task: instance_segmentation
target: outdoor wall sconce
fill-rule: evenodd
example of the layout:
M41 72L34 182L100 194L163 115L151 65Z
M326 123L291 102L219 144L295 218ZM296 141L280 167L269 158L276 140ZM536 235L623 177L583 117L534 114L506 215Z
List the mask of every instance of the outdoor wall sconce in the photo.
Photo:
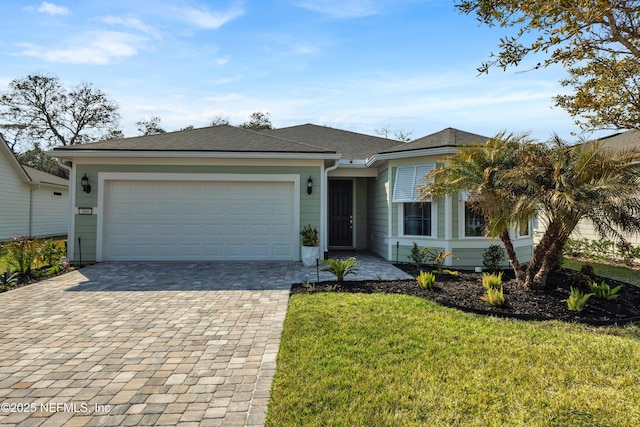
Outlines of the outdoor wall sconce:
M310 195L312 194L313 185L313 181L310 175L307 181L307 194Z
M81 179L81 185L82 187L84 192L89 193L91 192L91 185L89 184L89 180L86 174L86 172L83 177Z

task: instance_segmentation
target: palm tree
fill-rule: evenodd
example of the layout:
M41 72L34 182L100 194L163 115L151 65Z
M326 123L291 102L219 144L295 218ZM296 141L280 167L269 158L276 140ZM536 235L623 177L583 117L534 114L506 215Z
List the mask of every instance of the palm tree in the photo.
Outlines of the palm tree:
M421 187L422 197L439 197L460 191L468 191L471 207L486 218L485 235L500 238L516 273L516 281L530 288L544 288L548 276L571 233L581 219L589 220L603 237L612 237L624 241L624 232L640 232L640 150L630 149L617 153L603 148L598 142L570 145L555 136L551 144L534 143L525 136L506 135L502 132L481 146L462 147L458 154L446 158L443 165L428 176L436 181ZM532 258L526 267L519 263L509 235L509 228L538 216L548 224L545 233L534 251Z
M547 275L555 264L566 242L580 220L588 220L603 238L613 238L625 242L624 233L640 233L640 149L629 149L618 152L605 148L597 141L571 146L556 136L550 145L539 145L524 157L518 167L504 173L503 179L509 182L512 191L527 195L521 199L522 203L514 208L537 212L547 226L545 233L535 249L526 271L525 285L531 288L543 288L546 284Z
M484 145L471 145L460 148L458 153L444 159L444 165L431 172L428 177L434 182L420 187L422 198L439 198L449 194L466 191L471 209L485 217L484 235L494 238L499 238L503 243L509 260L513 266L518 281L525 282L525 272L518 259L509 234L509 229L515 222L520 224L527 223L536 213L524 208L514 209L515 206L522 206L519 198L502 177L505 172L515 168L520 164L524 147L532 147L532 142L526 134L519 135L500 133L496 137L488 139Z

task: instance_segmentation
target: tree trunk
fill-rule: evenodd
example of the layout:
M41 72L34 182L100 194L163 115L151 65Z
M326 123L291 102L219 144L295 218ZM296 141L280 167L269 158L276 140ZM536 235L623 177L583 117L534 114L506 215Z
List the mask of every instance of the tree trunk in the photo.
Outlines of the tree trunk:
M526 271L525 286L532 289L542 289L546 284L546 277L548 270L543 276L537 276L543 265L545 255L550 252L554 243L559 239L560 229L555 222L550 222L541 240L536 246L532 257L529 263Z
M526 275L525 286L534 289L541 289L545 288L548 274L552 270L559 255L575 226L574 224L557 223L553 220L549 225L543 237L536 247L534 253L526 271Z
M514 269L515 276L517 284L523 285L526 279L525 272L518 260L516 253L509 235L509 232L506 230L500 233L500 238L504 245L507 256Z

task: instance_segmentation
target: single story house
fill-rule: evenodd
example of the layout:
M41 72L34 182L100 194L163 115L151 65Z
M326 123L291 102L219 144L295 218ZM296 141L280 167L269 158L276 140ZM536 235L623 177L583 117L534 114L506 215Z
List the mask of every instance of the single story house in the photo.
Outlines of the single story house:
M25 166L20 164L0 134L0 241L7 241L22 234L29 237L46 237L66 235L69 227L69 217L68 180Z
M465 208L465 196L456 194L434 201L419 201L416 187L442 156L455 153L458 147L472 142L483 143L487 138L450 128L408 143L310 124L279 129L255 132L227 125L56 148L47 154L72 161L71 182L72 223L69 238L69 259L92 261L183 260L300 260L300 231L307 224L319 229L321 251L352 249L371 251L386 259L406 261L413 243L453 252L458 259L447 259L449 265L464 267L482 266L482 252L493 242L481 236L482 219ZM515 238L515 246L525 261L532 254L532 237L527 229Z

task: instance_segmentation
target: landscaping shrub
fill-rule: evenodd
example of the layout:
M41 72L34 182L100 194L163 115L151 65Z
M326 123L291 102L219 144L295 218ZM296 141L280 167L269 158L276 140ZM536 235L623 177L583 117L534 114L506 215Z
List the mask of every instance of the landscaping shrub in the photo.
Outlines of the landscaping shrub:
M568 299L563 300L567 302L569 310L574 311L581 312L584 308L586 304L588 299L594 294L592 293L584 294L581 290L572 286L570 289L571 291Z
M328 265L320 271L331 273L336 276L337 280L341 283L344 279L344 277L350 274L354 274L355 275L358 271L357 267L358 263L355 257L351 257L345 260L336 259L322 260L321 263Z
M569 239L564 246L564 251L566 255L573 257L578 257L596 260L619 260L629 265L634 264L635 260L640 258L640 245L635 246L627 242L615 242L608 240L592 240L583 238L581 239Z
M505 254L503 248L499 245L494 245L489 246L483 253L483 265L487 270L495 272L500 271L505 260Z
M590 283L589 287L594 295L599 298L610 300L615 299L619 296L618 293L621 289L623 285L620 285L612 289L608 284L603 281L599 285L595 282Z
M500 306L504 305L505 301L502 285L497 288L492 287L488 288L486 294L481 297L481 301L482 300L486 302L492 306Z
M19 236L10 241L5 246L7 263L13 271L26 275L30 274L35 261L38 259L42 245L41 241L38 239L29 240L26 236Z
M39 253L41 262L45 266L52 266L59 265L61 259L66 253L65 249L60 246L57 242L52 239L47 239L44 243L41 248Z
M433 289L435 284L436 278L434 274L429 272L420 271L420 275L416 278L419 285L422 289L431 290Z
M497 274L493 274L483 273L482 280L482 284L484 288L488 290L495 289L500 289L502 286L502 277L503 273L501 272Z
M430 248L428 247L419 248L416 242L413 242L413 246L410 253L408 257L411 262L413 262L417 269L421 269L427 262L429 258L429 252Z

